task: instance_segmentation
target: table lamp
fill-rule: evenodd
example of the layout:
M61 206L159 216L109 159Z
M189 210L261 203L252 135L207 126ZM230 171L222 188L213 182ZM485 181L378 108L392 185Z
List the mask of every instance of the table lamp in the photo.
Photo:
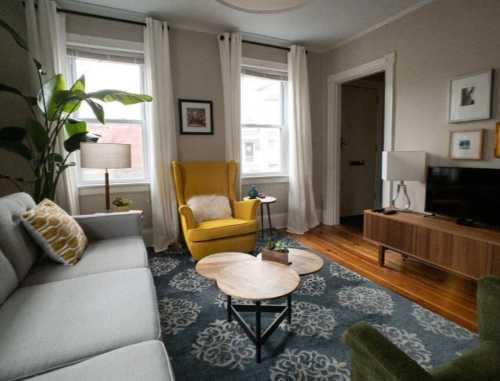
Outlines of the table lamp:
M407 188L405 181L417 181L424 182L426 177L426 153L423 151L384 151L382 155L382 179L388 181L399 181L396 196L391 200L390 209L406 211L410 210L411 205L411 201L408 195ZM403 199L403 207L399 209L395 206L401 196Z
M106 209L109 212L111 208L110 198L109 177L108 169L118 169L131 168L131 144L101 143L82 143L80 147L80 162L81 168L96 169L105 169L105 187Z

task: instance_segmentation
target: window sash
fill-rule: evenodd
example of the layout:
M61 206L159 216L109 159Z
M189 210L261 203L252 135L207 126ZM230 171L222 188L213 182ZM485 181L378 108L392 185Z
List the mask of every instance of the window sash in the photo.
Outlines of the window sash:
M102 48L97 49L102 56L101 60L96 53L94 57L85 57L86 53L83 49L78 49L72 48L68 50L67 58L69 62L68 69L72 82L77 81L76 68L76 59L79 57L78 52L82 52L82 57L98 61L113 62L126 62L139 65L141 76L141 92L144 92L144 80L145 82L143 59L141 61L136 53L111 51L107 52ZM138 124L142 130L143 176L133 177L113 178L111 173L111 178L114 184L126 184L149 183L150 179L150 168L148 155L149 149L149 142L148 131L146 127L146 115L145 104L141 109L142 119L127 119L105 118L106 124ZM100 179L88 178L85 177L81 168L79 155L76 155L76 162L78 170L78 180L79 186L87 186L100 185L104 184L104 178ZM101 124L98 120L94 118L77 118L91 124ZM111 59L111 57L116 57L116 60ZM126 61L128 55L130 60Z
M259 172L244 172L242 165L242 178L274 177L288 177L288 118L287 114L288 92L288 85L285 74L279 79L281 83L280 110L282 124L277 125L259 124L254 123L250 124L241 123L241 128L271 128L280 130L280 139L281 155L280 159L281 169L280 171ZM252 67L252 74L245 74L245 68L242 68L241 76L246 75L250 75L262 78L266 78L275 80L278 78L269 78L271 72L263 68L262 70ZM242 159L244 156L244 150L243 139L241 139L241 151Z

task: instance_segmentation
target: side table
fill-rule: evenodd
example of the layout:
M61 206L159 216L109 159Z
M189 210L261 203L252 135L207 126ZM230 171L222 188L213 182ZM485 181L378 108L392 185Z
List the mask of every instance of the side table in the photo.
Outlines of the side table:
M273 230L271 218L270 208L270 204L276 203L277 199L277 198L273 196L267 196L263 198L256 198L261 201L260 202L261 225L261 235L263 238L265 229L264 222L264 206L265 204L267 210L268 224L268 230L271 237L272 235L272 230ZM248 200L251 199L247 196L248 197L244 197L244 200Z

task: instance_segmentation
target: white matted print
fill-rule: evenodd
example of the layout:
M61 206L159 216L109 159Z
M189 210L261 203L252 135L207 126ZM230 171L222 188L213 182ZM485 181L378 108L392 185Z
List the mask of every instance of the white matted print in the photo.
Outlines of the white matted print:
M460 122L478 120L482 120L491 118L491 107L492 87L493 71L489 70L484 72L458 78L451 81L450 86L450 103L449 118L450 122Z
M458 160L482 160L483 148L483 138L484 130L477 130L475 131L455 131L450 133L450 158Z
M193 100L179 99L180 129L180 134L214 134L213 125L213 120L212 101Z

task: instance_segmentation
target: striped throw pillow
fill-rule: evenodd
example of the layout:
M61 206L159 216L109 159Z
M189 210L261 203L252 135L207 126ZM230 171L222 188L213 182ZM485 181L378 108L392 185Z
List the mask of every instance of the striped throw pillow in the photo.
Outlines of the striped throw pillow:
M33 238L41 247L48 257L57 262L67 265L74 265L79 261L83 254L88 241L86 236L82 229L76 221L61 208L57 204L47 199L43 199L37 206L21 215L22 223Z

